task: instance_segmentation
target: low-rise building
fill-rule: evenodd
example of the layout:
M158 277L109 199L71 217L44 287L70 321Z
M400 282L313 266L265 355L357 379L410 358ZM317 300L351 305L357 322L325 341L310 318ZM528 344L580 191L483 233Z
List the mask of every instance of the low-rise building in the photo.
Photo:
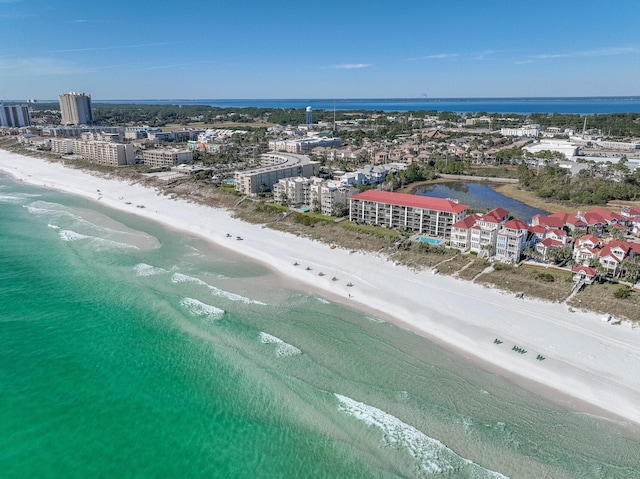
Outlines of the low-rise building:
M310 160L309 156L287 153L266 153L261 156L262 166L255 168L235 172L235 188L240 194L253 195L272 190L273 187L280 179L299 176L306 177L317 176L319 169L319 163Z
M276 151L283 151L293 153L306 153L317 147L341 147L341 138L321 137L306 137L308 138L280 140L273 140L269 141L269 150Z
M501 128L501 134L504 136L527 137L535 138L539 137L540 129L539 125L529 125L521 127L513 128L509 128L505 127Z
M179 149L176 148L172 149L159 149L145 150L143 153L143 163L150 166L157 167L172 166L181 163L185 163L193 161L193 151L186 149Z
M359 191L355 188L341 183L337 181L326 180L316 177L308 178L297 177L293 178L285 178L281 179L274 185L273 189L274 201L278 203L298 208L307 208L313 210L319 209L322 214L329 215L334 215L338 207L346 206L348 198Z
M69 138L52 138L51 141L51 149L52 153L63 155L73 154L73 140Z

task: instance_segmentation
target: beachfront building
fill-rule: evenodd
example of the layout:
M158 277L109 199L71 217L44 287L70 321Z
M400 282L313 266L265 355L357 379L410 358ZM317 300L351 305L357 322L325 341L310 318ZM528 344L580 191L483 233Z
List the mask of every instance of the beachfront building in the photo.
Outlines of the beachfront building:
M70 92L59 95L59 102L61 114L61 125L74 125L89 124L94 121L90 95L86 95L83 93Z
M481 256L487 255L491 256L496 249L497 233L509 219L509 213L506 209L500 208L494 208L494 209L482 215L478 214L471 215L466 217L452 225L451 238L451 246L459 249L464 252L467 251L474 252Z
M135 162L135 155L133 145L101 141L91 141L73 140L73 153L81 155L83 159L102 165L117 166L132 164Z
M63 155L68 155L73 153L73 140L69 138L53 138L50 142L51 148L51 152L56 154Z
M519 261L523 253L524 249L535 246L536 240L536 235L530 231L527 225L517 218L506 222L498 232L496 243L495 257L502 262L511 263Z
M0 102L0 126L4 127L19 128L29 126L32 124L29 110L27 105L6 105Z
M173 148L171 149L157 149L145 150L143 153L143 164L155 167L161 167L172 166L181 163L193 162L193 151L186 149L181 149Z
M573 281L577 283L579 282L583 282L587 284L592 284L597 276L598 276L596 268L591 267L583 265L575 265L572 269L573 277Z
M286 153L266 153L261 156L262 165L259 167L240 171L236 171L234 176L236 189L240 194L253 195L272 190L274 185L281 179L300 176L308 178L313 176L317 176L319 169L319 163L310 160L309 156Z
M309 207L311 203L310 198L310 191L314 183L322 179L315 177L310 178L298 177L282 178L273 185L273 198L276 203L297 208Z
M460 204L454 201L426 196L395 193L378 190L369 190L349 197L349 220L397 229L406 230L436 238L450 239L452 225L467 216L468 205Z
M319 210L322 214L329 215L334 215L338 208L346 206L348 198L359 191L355 188L341 183L337 181L326 180L316 177L309 178L300 177L286 178L281 179L274 185L273 190L274 202L293 207L314 210Z
M597 257L604 243L602 239L592 234L586 234L576 240L574 244L573 257L574 261L579 264L587 264Z

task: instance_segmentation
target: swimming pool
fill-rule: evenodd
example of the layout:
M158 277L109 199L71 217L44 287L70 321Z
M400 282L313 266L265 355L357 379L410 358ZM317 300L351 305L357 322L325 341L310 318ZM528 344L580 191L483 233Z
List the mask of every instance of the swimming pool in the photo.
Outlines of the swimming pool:
M416 237L416 241L424 242L432 244L436 244L439 245L442 241L443 240L425 237Z

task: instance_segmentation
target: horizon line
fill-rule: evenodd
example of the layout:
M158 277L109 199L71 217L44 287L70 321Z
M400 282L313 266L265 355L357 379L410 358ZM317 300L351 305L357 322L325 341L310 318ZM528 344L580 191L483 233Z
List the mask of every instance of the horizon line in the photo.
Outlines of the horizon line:
M597 95L593 96L524 96L502 97L484 97L480 96L462 97L340 97L310 98L306 97L296 98L127 98L112 98L92 99L93 102L111 102L122 101L126 102L139 101L145 102L150 101L219 101L223 102L230 101L330 101L339 102L348 101L353 102L376 101L417 101L426 102L449 101L490 100L504 101L513 100L583 100L616 99L640 100L640 95ZM58 102L58 99L47 99L39 100L35 99L35 102L46 103ZM0 102L27 102L34 99L26 99L24 100L0 100Z

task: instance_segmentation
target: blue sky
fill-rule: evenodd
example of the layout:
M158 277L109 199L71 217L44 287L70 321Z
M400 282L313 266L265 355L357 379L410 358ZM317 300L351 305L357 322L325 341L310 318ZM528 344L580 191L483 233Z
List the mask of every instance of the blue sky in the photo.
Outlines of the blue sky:
M541 96L640 96L640 0L566 0L523 2L500 0L398 0L391 2L368 0L319 1L257 0L150 2L146 0L63 0L0 0L0 99L57 99L58 94L69 90L90 93L94 100L106 99L293 98L435 98Z

